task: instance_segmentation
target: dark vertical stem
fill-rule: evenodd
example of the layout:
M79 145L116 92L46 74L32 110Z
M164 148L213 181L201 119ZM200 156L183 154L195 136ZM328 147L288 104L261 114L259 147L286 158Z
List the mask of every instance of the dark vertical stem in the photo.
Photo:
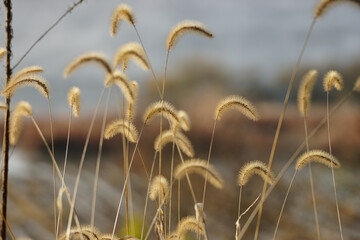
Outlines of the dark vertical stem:
M10 108L10 97L6 97L6 103L7 109L5 119L5 139L3 152L4 156L4 172L2 186L2 199L1 206L3 217L1 225L1 239L6 240L6 224L7 202L8 171L9 151L9 130ZM6 61L6 84L8 83L11 77L12 73L10 62L11 56L12 56L11 43L13 35L12 24L12 5L11 0L4 0L4 5L6 9L6 48L7 52Z

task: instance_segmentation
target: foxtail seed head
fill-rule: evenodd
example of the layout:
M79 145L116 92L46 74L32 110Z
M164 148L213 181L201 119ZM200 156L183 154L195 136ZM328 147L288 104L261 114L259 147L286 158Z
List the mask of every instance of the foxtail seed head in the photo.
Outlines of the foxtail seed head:
M116 53L114 59L114 65L115 67L122 63L123 72L127 69L128 63L131 59L132 60L141 67L145 71L149 69L149 64L147 60L145 52L141 45L135 42L131 42L122 46Z
M149 198L155 201L158 197L165 203L167 203L168 199L169 183L167 179L163 176L161 175L157 175L159 176L154 177L150 185L149 196Z
M255 121L259 120L258 114L255 108L252 103L243 97L235 95L233 95L225 98L219 102L215 111L215 120L219 120L226 111L230 109L234 109L240 112L245 115L248 119Z
M272 184L274 181L274 174L270 171L269 171L267 167L263 162L259 161L252 161L247 163L243 166L239 172L238 177L238 185L241 186L245 186L248 182L251 177L255 174L259 175L263 180L269 184Z
M159 134L155 140L154 144L154 148L156 151L160 151L165 145L171 142L176 142L181 150L183 152L189 157L193 157L194 155L194 150L192 145L190 141L184 134L177 130L174 134L172 130L168 130L163 132L161 133L163 134ZM174 137L175 134L175 139Z
M110 35L113 36L117 33L121 21L126 21L133 25L135 24L135 18L132 10L130 6L126 4L120 4L115 10L112 16L111 23Z
M180 240L186 239L185 238L185 236L186 232L191 231L195 233L199 232L199 233L203 235L205 232L205 230L203 225L200 221L200 224L194 216L189 216L182 219L181 220L178 224L176 232L177 232L178 238Z
M24 101L20 101L16 106L13 111L10 117L9 132L10 132L9 136L10 142L10 144L15 145L17 144L22 128L22 118L25 117L30 117L32 114L32 108L30 104L28 102Z
M330 6L334 5L335 3L348 2L358 4L356 5L360 6L360 1L358 0L320 0L320 1L316 7L315 11L314 12L314 18L316 19L322 16Z
M188 115L185 111L181 110L179 110L177 116L178 114L178 116L180 123L180 127L185 131L189 131L191 128L191 123L190 119Z
M118 70L117 70L112 74L108 74L105 80L105 87L108 87L114 84L118 86L123 94L126 100L131 103L134 101L134 95L127 77L124 73Z
M176 109L173 106L173 105L168 102L164 101L159 101L150 105L145 111L145 113L143 119L144 123L147 124L155 117L159 115L163 114L164 117L168 119L169 123L170 122L173 126L175 130L177 125L178 127L179 121L179 120Z
M298 159L295 167L297 171L301 170L304 166L310 162L315 162L320 163L326 166L331 168L332 165L334 168L338 168L342 165L340 163L335 156L331 155L328 153L321 150L311 150L301 155Z
M73 87L69 90L68 94L68 98L67 96L68 103L75 117L79 117L81 102L81 90L77 87Z
M188 20L180 22L173 27L169 33L167 38L166 45L167 51L170 52L182 35L183 35L187 33L194 33L211 38L213 37L213 35L202 23L195 21L189 21Z
M129 141L134 143L137 141L138 137L138 133L135 127L132 123L127 120L122 119L118 119L108 124L105 130L104 137L105 139L109 139L120 133L124 135Z
M327 73L324 78L323 83L324 90L327 92L331 91L334 87L335 88L339 91L341 91L343 88L343 79L341 75L336 71L332 70Z
M300 112L302 116L306 117L308 111L310 107L311 101L311 97L312 93L318 74L319 73L315 70L311 70L307 72L307 73L303 78L298 90L298 107Z

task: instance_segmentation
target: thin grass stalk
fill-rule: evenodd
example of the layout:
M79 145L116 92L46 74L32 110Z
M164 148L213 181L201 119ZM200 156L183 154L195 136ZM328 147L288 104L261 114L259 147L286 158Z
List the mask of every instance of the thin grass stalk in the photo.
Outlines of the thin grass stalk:
M5 118L5 135L3 152L4 158L4 169L2 181L2 194L1 209L3 216L1 223L1 227L0 231L1 239L6 239L6 230L7 208L8 181L9 159L9 148L10 144L9 139L9 130L10 108L10 97L6 97L5 103L7 108ZM4 5L6 9L6 24L5 28L6 34L6 84L8 84L11 78L12 73L11 64L12 49L11 44L13 36L12 23L12 0L4 0Z
M241 211L241 207L242 193L242 187L244 186L240 186L239 194L238 209L238 219L240 216Z
M125 187L128 181L129 177L130 170L134 159L135 153L137 148L143 131L145 126L145 124L144 123L139 134L139 136L136 142L134 150L132 154L132 155L128 169L128 173L127 171L125 182L124 180L124 185L119 202L116 215L112 232L111 236L113 236L110 238L114 239L114 237L115 231L119 216L121 205L123 198L125 190Z
M178 181L178 210L177 208L178 212L178 220L177 218L178 222L176 223L179 223L181 219L181 213L180 215L181 211L181 208L180 204L181 198L180 192L181 194L181 181Z
M273 237L273 240L275 240L277 232L280 222L283 211L289 194L291 188L297 172L295 169L295 171L289 186L285 197L283 202L282 206L277 222L275 230Z
M53 197L54 199L53 204L54 222L54 231L55 237L56 239L57 231L57 213L56 198L57 200L56 192L57 194L56 189L55 167L53 164ZM54 155L54 143L53 130L52 115L50 103L50 99L48 98L48 108L49 114L50 128L51 142L51 146L52 152Z
M265 201L287 170L297 157L305 146L305 140L304 140L289 159L280 171L276 178L274 182L267 191L264 197L262 198L260 202L255 208L244 225L244 226L240 233L239 238L240 239L243 237L246 231L250 225L252 221L257 214L261 206ZM330 116L341 106L352 96L353 92L354 91L352 91L347 94L341 99L339 101L330 111ZM308 139L311 139L327 121L326 115L311 132L308 137Z
M46 141L44 136L40 129L40 128L35 120L31 115L30 117L42 140L51 158L52 162L54 165L59 178L60 178L62 185L67 189L68 189L66 185L63 177L57 164L54 156L47 142ZM67 199L71 207L75 206L71 200L71 198L70 193L67 191L65 191ZM76 225L78 228L81 233L81 229L79 220L77 215L75 211L74 217ZM82 234L81 236L81 240L84 240Z
M74 214L74 209L76 201L77 192L79 183L80 181L80 177L87 149L90 137L93 127L98 110L105 91L104 87L101 93L97 104L93 115L91 123L89 128L82 155L80 161L80 163L76 180L74 188L72 203L72 205L70 209L69 217L67 226L66 235L66 240L69 240L69 236L71 228L72 219Z
M64 162L63 171L62 175L65 182L66 167L67 165L68 153L70 138L71 127L72 117L72 110L70 107L70 112L69 116L68 127L67 137L66 146ZM62 219L62 214L60 211L58 217L57 222L57 226L56 239L58 239L59 230L60 226L60 223ZM64 187L62 183L61 188L63 188Z
M173 142L172 147L172 153L171 164L170 181L170 186L172 186L173 181L173 174L174 160L175 144L175 142ZM170 189L169 209L169 229L168 231L170 235L171 229L171 225L172 209L172 187ZM175 132L173 132L173 136L175 140Z
M308 165L310 182L312 198L314 214L316 224L317 238L319 240L321 239L319 223L318 217L316 200L314 188L312 172L311 167L311 163L310 161ZM304 124L305 134L306 150L308 153L309 149L308 134L307 125L306 116L304 116Z
M0 212L2 219L2 221L3 219L6 225L6 229L7 228L10 234L12 240L16 240L15 235L14 236L13 232L10 227L3 215L1 211Z
M105 127L107 116L108 109L112 88L113 87L110 87L106 101L104 113L101 130L99 145L98 153L97 157L95 175L94 182L94 186L92 200L91 222L91 224L92 228L94 225L95 217L96 199L98 184L99 175L101 160L102 150L103 146L104 134Z
M157 152L155 152L151 169L150 174L148 181L148 186L146 196L144 210L142 223L141 238L139 239L143 240L143 236L145 224L145 218L146 216L148 203L150 186L152 178L154 168L156 160Z
M217 120L215 119L212 132L210 144L208 156L207 163L207 167L209 167L211 154L212 153L212 149L213 145L215 132ZM203 196L202 201L203 207L204 209L205 197L206 193L207 181L208 173L206 172L203 191Z
M302 47L290 80L284 101L282 110L278 123L273 143L268 163L268 168L270 172L271 170L272 164L274 157L280 131L284 117L288 102L295 78L306 46L311 34L313 28L316 22L316 18L315 20L314 18L309 28ZM259 211L254 238L254 240L258 240L258 236L259 232L262 213L263 207L262 205L264 201L260 201L261 206ZM263 198L266 192L267 187L267 183L265 180L263 187L262 194L262 198Z
M332 158L331 160L331 164L332 178L334 193L335 201L336 205L337 215L339 227L340 234L341 236L341 240L343 240L343 233L341 221L337 195L335 178ZM331 142L330 131L330 126L329 107L329 91L327 91L327 129L328 137L329 149L329 153L332 154Z

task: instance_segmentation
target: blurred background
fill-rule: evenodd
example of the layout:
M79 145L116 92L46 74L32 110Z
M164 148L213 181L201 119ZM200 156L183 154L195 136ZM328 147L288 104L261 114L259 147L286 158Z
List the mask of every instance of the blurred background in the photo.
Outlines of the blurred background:
M82 110L80 119L75 119L72 128L67 182L72 189L93 110L103 87L104 73L100 68L90 65L82 67L67 79L62 78L62 72L71 60L88 51L102 51L111 59L118 48L129 41L138 41L134 29L123 22L116 37L111 37L109 33L111 14L119 3L128 3L135 13L137 26L158 79L162 79L166 54L165 43L168 32L177 22L187 19L203 22L215 35L211 40L194 35L184 36L170 55L165 99L187 112L192 122L192 130L187 134L193 143L198 158L206 158L210 142L214 110L219 100L230 94L243 95L257 105L261 120L257 123L249 122L237 113L229 113L217 126L212 161L227 183L222 191L209 187L206 211L209 234L212 239L234 239L238 192L236 177L239 169L245 162L256 159L267 162L289 79L312 19L312 13L317 1L313 0L294 1L284 0L259 1L173 0L132 1L86 0L56 26L28 55L15 71L29 65L39 65L45 68L43 75L50 83L51 103L54 118L55 153L59 165L63 165L69 110L66 100L67 91L76 84L82 91ZM304 139L303 121L296 107L296 90L301 76L310 69L319 69L319 79L314 92L314 103L309 115L309 131L325 116L326 94L322 91L321 78L329 70L338 70L344 76L345 88L342 93L332 92L330 100L332 105L349 92L360 73L360 12L356 5L343 3L332 8L316 24L305 51L285 118L272 170L277 173ZM31 122L26 120L18 146L12 150L10 165L10 188L9 223L17 237L30 237L34 239L52 239L52 168L45 148ZM360 233L360 192L356 177L359 167L360 120L359 99L355 94L332 118L331 127L333 152L342 163L342 167L335 172L345 239L359 239ZM14 31L12 64L14 65L38 37L72 5L74 1L64 0L30 1L18 0L13 3L13 27ZM105 141L101 167L96 220L96 224L103 232L110 232L123 182L121 140ZM278 239L314 239L316 235L307 170L303 171L296 178L280 227ZM331 182L331 170L322 166L314 166L313 169L321 232L324 239L339 239L335 204ZM104 105L104 100L93 131L81 181L77 209L82 222L88 225L90 216L92 187ZM284 196L294 170L291 167L267 202L260 232L260 239L267 239L272 236ZM143 111L147 105L159 99L150 71L144 72L131 63L127 75L139 83L139 100L136 127L141 128ZM34 115L45 135L49 137L47 101L33 89L20 89L12 100L13 107L19 100L29 101L33 107ZM141 162L136 159L131 180L136 220L141 222L147 183ZM140 146L147 168L150 169L154 151L152 145L158 131L158 124L154 123L144 131ZM247 206L258 196L263 182L255 178L244 190L243 205ZM194 214L190 193L184 180L181 217ZM328 149L326 129L322 128L310 142L310 148ZM0 4L0 46L5 46L5 8ZM113 97L107 122L116 118L117 105ZM195 176L193 180L200 200L203 180ZM2 59L0 77L5 80L5 61ZM155 203L150 203L149 222L155 211ZM119 232L124 231L124 218L119 221ZM165 158L171 156L171 147L164 149ZM245 238L249 239L254 235L252 225ZM165 161L168 170L171 163Z

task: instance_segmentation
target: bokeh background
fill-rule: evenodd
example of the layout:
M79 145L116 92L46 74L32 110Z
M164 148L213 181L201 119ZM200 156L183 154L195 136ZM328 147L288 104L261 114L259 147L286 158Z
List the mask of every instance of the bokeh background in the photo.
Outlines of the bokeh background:
M83 94L81 118L73 122L67 180L72 187L92 114L103 85L104 74L101 69L89 65L80 69L66 80L61 74L70 61L81 54L90 51L102 51L111 59L118 48L129 41L138 41L134 30L126 23L121 24L119 33L111 38L109 32L111 14L119 3L128 3L133 8L139 31L157 76L162 79L166 54L165 41L170 28L182 19L201 20L215 35L211 40L194 35L185 36L171 53L168 69L168 80L165 98L178 108L187 111L192 121L192 129L188 134L194 145L197 157L206 158L210 140L213 121L213 112L218 101L229 94L243 95L255 103L261 116L259 123L249 122L237 113L229 114L217 126L212 161L226 181L225 190L209 189L206 209L209 234L212 239L234 239L238 189L236 182L237 172L245 162L256 159L267 162L288 82L307 31L311 23L316 0L227 1L205 0L192 1L158 0L144 1L86 0L56 26L30 53L15 71L29 65L41 65L45 70L43 74L51 86L51 103L54 116L56 157L59 164L63 164L69 108L66 103L66 95L69 88L75 85L80 87ZM315 89L313 106L309 115L310 131L324 117L326 96L321 87L322 76L329 70L337 70L344 76L345 88L343 93L331 93L330 102L334 104L350 90L360 71L360 12L357 6L345 3L336 5L322 18L317 21L304 55L280 136L273 169L276 174L304 139L303 121L296 107L296 90L301 76L309 69L318 69L320 78ZM17 147L12 150L10 166L10 188L9 223L17 237L29 237L33 239L52 239L52 168L45 148L30 121L25 121L21 139ZM331 125L333 152L341 161L343 167L335 172L345 239L358 239L360 235L359 188L358 184L360 120L359 99L355 96L333 116ZM14 32L12 65L16 63L35 40L72 5L74 1L64 0L30 1L18 0L13 3L13 24ZM121 143L119 139L105 141L100 177L96 224L103 232L110 232L123 182ZM312 239L316 236L308 175L306 170L298 174L280 225L278 239ZM331 170L315 165L313 169L321 232L324 239L339 239L335 204L331 182ZM100 110L91 139L80 187L77 209L83 223L88 225L90 217L92 186L103 110ZM291 167L267 202L259 239L267 239L272 236L283 199L293 172ZM144 72L132 64L127 75L140 84L139 103L136 124L140 129L143 110L149 104L159 99L150 72ZM47 101L32 89L22 89L14 96L13 105L21 99L32 103L35 117L49 138ZM147 183L141 163L137 161L134 166L132 178L135 216L140 223L145 199ZM150 168L154 152L152 146L159 126L155 123L146 129L140 144L147 167ZM244 190L243 206L249 205L261 191L262 181L255 179ZM183 181L182 216L194 214L191 199L185 182ZM310 147L327 150L326 130L322 129L310 143ZM5 46L5 8L0 4L0 46ZM200 199L203 180L195 176L193 180ZM108 122L116 117L116 105L113 97ZM250 227L245 239L252 238L254 225ZM149 222L155 210L155 203L150 205ZM4 59L1 63L1 78L4 82ZM165 149L165 157L171 157L171 147ZM124 228L124 220L120 219L119 234ZM169 170L170 162L165 162Z

